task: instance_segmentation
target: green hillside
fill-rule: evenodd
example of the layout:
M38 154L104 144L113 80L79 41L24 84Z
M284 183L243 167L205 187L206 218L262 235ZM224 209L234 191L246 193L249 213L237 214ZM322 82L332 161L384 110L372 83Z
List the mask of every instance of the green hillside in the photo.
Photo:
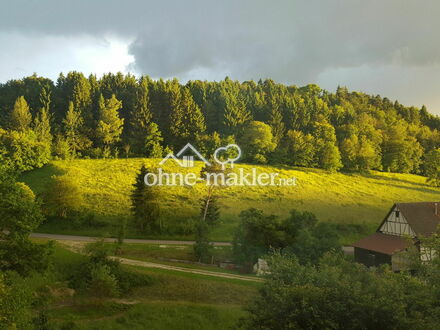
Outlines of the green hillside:
M393 203L440 200L440 189L431 187L425 183L426 179L418 175L373 172L369 175L330 173L321 170L286 167L257 166L259 172L278 172L280 177L286 178L293 177L297 178L297 186L248 187L232 187L224 188L219 191L222 216L222 222L215 230L212 238L216 240L230 240L240 212L245 209L253 207L262 209L266 212L285 217L292 208L314 212L321 221L327 221L337 224L347 241L374 229L384 216ZM129 194L136 174L142 163L157 167L158 159L106 159L104 160L88 160L54 161L42 168L24 174L21 179L38 194L44 192L53 175L67 174L74 177L84 195L84 210L93 212L102 225L89 228L67 224L63 221L44 225L41 230L60 233L97 235L106 233L112 235L116 234L118 222L125 218L130 219L130 205ZM207 188L202 182L192 187L160 187L163 221L168 233L161 238L183 238L190 239L192 235L186 235L199 211L199 200ZM170 162L163 168L168 171L193 171L199 173L202 163L197 163L193 169L183 169ZM139 234L132 227L129 231L130 237L149 237ZM241 167L249 171L252 165L236 165L235 170Z

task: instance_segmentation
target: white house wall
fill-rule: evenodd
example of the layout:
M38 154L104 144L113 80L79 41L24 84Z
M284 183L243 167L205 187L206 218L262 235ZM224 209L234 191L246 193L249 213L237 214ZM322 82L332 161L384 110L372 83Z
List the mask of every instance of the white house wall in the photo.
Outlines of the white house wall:
M393 235L398 236L406 236L415 237L415 233L411 228L401 212L400 213L398 218L396 215L396 211L400 211L395 207L390 214L387 219L380 228L379 231L385 234Z
M430 248L426 247L420 246L420 257L422 261L431 261L435 256L436 258L436 251Z

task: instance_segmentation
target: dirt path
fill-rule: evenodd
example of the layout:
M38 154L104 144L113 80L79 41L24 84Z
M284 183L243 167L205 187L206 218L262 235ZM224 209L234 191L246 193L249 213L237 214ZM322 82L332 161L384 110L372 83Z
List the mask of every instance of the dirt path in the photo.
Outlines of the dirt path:
M198 269L189 268L160 264L149 262L130 259L117 257L111 257L111 258L119 261L123 264L134 266L137 266L149 268L155 268L176 271L202 275L241 280L257 282L262 282L264 279L248 276L240 275L210 271Z
M69 235L52 234L40 233L32 233L30 236L34 238L44 238L56 240L62 240L88 242L93 242L100 238L96 237L81 236ZM196 242L192 241L165 240L159 240L137 239L124 239L125 244L126 243L153 244L176 245L192 245ZM227 242L212 242L214 246L231 246L231 243ZM106 238L105 241L108 242L114 242L118 240L115 238Z
M242 275L225 273L206 270L193 268L189 268L169 265L162 264L119 257L111 256L110 258L117 260L123 264L134 266L149 268L153 268L162 269L180 272L196 274L208 276L232 279L247 281L257 282L261 282L264 280L260 278ZM65 247L73 252L82 254L84 251L84 246L89 242L93 242L93 240L89 238L86 240L74 240L75 236L70 236L60 235L64 237L61 239L54 238L53 236L60 236L58 235L51 235L50 239L58 241ZM35 237L39 237L50 238L45 236L32 236ZM163 242L168 242L166 241L160 241Z

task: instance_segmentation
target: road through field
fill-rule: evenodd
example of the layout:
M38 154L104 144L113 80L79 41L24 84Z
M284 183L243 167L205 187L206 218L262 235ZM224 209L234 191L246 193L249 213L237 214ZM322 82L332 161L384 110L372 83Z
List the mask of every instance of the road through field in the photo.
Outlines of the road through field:
M45 238L55 240L65 240L72 241L89 242L93 242L99 239L98 237L81 236L69 235L51 234L43 233L32 233L29 237L38 238ZM129 239L128 238L124 239L125 243L153 244L176 245L192 245L196 242L192 241L165 240L134 239ZM215 246L230 246L233 245L229 242L211 242ZM115 238L105 238L105 242L114 242L118 240Z

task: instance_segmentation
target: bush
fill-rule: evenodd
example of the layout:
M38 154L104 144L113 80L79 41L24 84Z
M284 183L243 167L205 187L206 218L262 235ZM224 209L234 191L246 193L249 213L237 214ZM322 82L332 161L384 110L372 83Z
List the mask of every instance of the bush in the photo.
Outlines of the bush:
M119 295L119 288L118 281L112 273L111 269L108 265L102 264L96 264L91 268L90 275L90 280L88 284L88 291L93 295L97 297L113 297Z
M148 285L152 282L148 276L138 273L127 271L123 269L118 261L108 257L110 248L105 244L103 240L99 241L88 245L86 249L88 256L88 260L80 265L77 270L70 279L70 283L73 288L82 291L89 291L93 294L99 297L110 296L115 296L119 294L128 293L132 288Z

